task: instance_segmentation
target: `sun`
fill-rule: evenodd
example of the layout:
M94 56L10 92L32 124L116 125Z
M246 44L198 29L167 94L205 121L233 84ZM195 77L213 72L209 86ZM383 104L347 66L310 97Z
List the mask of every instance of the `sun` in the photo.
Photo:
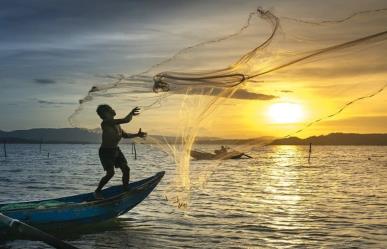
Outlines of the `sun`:
M272 123L296 123L302 121L304 114L302 107L300 104L285 102L281 103L277 103L270 105L267 111L267 114L269 118Z

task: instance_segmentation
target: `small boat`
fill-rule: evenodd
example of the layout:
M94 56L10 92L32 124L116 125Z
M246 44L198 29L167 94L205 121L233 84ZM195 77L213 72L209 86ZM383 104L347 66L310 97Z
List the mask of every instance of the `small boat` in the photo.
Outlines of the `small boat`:
M93 193L89 193L60 198L28 202L10 203L6 203L0 204L0 212L11 218L16 219L33 226L51 226L60 227L66 225L72 226L78 224L84 224L108 220L119 216L129 211L145 199L153 190L158 184L164 175L164 170L151 177L135 182L129 183L129 189L125 191L122 186L113 186L102 190L102 195L105 199L95 199ZM7 228L5 225L0 224L0 230Z
M243 153L236 151L232 151L224 153L214 154L206 152L202 152L194 150L191 150L191 157L197 160L221 160L236 159L240 159L244 156L250 158L252 158L244 153Z

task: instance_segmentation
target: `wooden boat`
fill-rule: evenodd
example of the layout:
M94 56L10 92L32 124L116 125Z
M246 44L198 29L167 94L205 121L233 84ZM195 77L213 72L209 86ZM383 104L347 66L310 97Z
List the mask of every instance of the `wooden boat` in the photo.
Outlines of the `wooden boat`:
M236 151L231 151L226 153L212 154L214 153L203 152L192 150L191 151L191 157L197 160L220 160L237 159L241 159L244 155L245 157L245 153L238 152Z
M53 199L29 202L9 203L0 204L0 212L9 217L34 226L44 226L46 225L58 227L65 225L83 224L107 220L124 214L144 200L153 190L158 184L164 175L164 170L151 177L135 182L129 183L129 190L124 191L122 186L115 186L104 189L102 192L104 199L98 201L94 198L93 193L89 193L72 196ZM0 230L7 227L0 224Z

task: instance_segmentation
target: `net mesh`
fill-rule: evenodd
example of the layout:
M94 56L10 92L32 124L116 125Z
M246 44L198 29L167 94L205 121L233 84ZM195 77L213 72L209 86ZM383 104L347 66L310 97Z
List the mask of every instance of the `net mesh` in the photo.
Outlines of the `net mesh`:
M258 8L256 11L249 13L245 24L238 30L217 38L191 45L178 51L170 57L157 63L140 73L131 75L106 75L103 80L112 82L93 86L85 97L81 99L79 107L69 119L74 126L87 127L98 122L94 108L101 103L108 103L116 107L119 112L138 105L144 111L137 124L150 134L156 134L161 136L149 136L147 142L167 152L176 163L176 179L170 185L170 190L166 195L180 207L187 207L192 189L203 185L220 162L212 162L206 170L195 176L191 174L190 166L191 152L198 136L260 137L259 140L246 140L233 147L238 151L244 151L270 143L273 137L287 137L297 134L303 135L327 133L336 131L324 121L334 119L344 111L348 117L356 112L367 110L365 106L359 104L352 108L348 108L359 102L373 98L375 102L374 113L380 112L380 105L383 101L387 63L385 59L387 48L387 30L385 26L387 22L387 9L368 10L355 13L341 19L333 20L304 20L288 17L278 17L274 13ZM308 106L308 112L303 119L293 123L273 124L266 116L267 106L279 102Z

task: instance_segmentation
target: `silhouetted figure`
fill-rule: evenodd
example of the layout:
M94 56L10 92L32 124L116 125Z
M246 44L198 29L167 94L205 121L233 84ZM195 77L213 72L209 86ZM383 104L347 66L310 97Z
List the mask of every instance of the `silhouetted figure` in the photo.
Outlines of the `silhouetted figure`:
M125 157L118 146L119 141L123 138L145 137L146 133L142 132L140 128L137 134L131 134L127 133L121 129L120 124L129 123L132 119L133 116L139 115L140 108L136 107L125 117L121 119L114 119L116 112L108 105L99 105L96 111L102 120L101 126L102 130L102 143L99 152L99 157L106 174L100 181L98 187L94 193L95 199L102 199L101 190L114 175L114 167L121 169L123 186L126 189L128 189L130 169L128 166L127 161Z
M224 154L228 152L226 147L222 145L220 150L215 150L215 152L214 150L215 154L219 155L220 154Z

